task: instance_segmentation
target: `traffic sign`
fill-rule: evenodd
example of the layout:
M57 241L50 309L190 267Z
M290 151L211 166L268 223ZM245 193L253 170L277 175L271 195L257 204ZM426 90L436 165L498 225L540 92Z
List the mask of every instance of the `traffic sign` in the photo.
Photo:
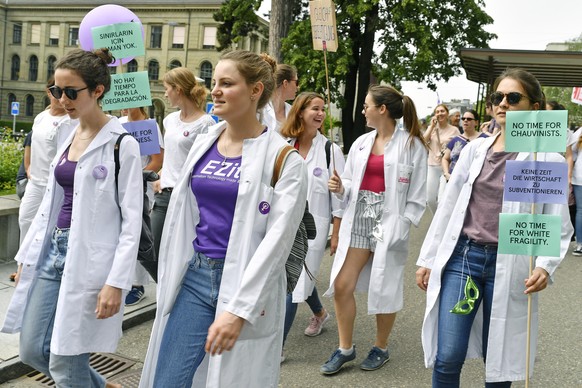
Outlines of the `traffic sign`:
M19 102L12 102L11 107L11 114L15 116L18 115L19 115Z

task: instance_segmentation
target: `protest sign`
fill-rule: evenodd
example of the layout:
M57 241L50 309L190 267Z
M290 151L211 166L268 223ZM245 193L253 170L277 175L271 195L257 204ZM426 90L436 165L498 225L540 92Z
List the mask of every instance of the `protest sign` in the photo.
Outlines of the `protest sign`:
M325 50L333 52L336 52L338 47L335 8L335 4L330 0L309 1L310 9L310 17L312 34L313 46L314 50Z
M116 59L130 58L145 55L145 49L142 34L142 26L138 23L129 22L127 23L120 23L101 26L92 28L93 44L94 47L107 47Z
M567 136L567 129L568 111L557 111L535 110L533 111L508 111L506 114L506 127L505 134L506 138L505 147L505 151L510 152L564 152L566 148Z
M557 215L533 214L507 214L503 213L499 215L499 228L498 253L503 254L513 254L535 256L545 256L560 257L561 228L561 216Z
M104 111L111 110L116 110L126 108L146 107L151 105L151 95L148 74L146 70L141 72L136 72L120 74L115 74L111 75L111 90L106 94L102 100L102 108Z
M160 153L157 123L154 119L145 120L126 122L122 124L129 134L133 136L138 141L140 148L140 155L151 155Z
M568 167L566 163L533 161L523 161L507 160L506 165L504 192L504 200L511 201L539 203L544 203L567 204L568 196Z

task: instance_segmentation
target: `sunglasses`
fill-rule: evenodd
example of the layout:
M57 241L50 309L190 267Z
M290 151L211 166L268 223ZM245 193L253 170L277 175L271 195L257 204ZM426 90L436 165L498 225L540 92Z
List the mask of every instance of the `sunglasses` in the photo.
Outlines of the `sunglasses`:
M515 105L519 103L523 98L530 98L518 92L502 93L504 92L495 92L490 95L490 100L492 104L496 106L500 105L504 98L506 98L509 105Z
M48 88L52 96L57 99L60 99L64 93L66 97L70 100L76 100L78 96L78 92L82 91L83 90L88 89L88 86L83 88L76 89L67 87L63 89L62 89L56 85L49 88Z
M464 117L460 119L463 121L472 121L476 119L468 117Z
M468 315L473 311L475 303L479 297L479 290L478 288L472 279L471 276L467 276L467 278L464 290L465 298L456 303L452 310L449 311L454 314L463 315Z

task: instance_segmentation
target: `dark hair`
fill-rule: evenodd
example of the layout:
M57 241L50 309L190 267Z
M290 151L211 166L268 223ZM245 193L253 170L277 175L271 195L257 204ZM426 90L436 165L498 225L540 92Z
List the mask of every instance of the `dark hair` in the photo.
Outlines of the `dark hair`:
M371 85L368 90L368 92L375 104L379 106L384 105L388 111L391 118L395 120L403 118L404 126L409 133L409 143L412 147L412 140L416 137L426 146L424 139L421 132L421 128L418 120L417 113L414 103L409 97L402 94L393 87L386 85Z
M476 110L471 109L467 109L463 114L465 113L469 113L473 115L474 118L478 123L480 119L480 117Z
M539 106L539 110L545 110L546 100L541 85L535 76L524 69L518 68L509 68L499 75L495 81L493 87L493 91L496 91L501 81L506 78L510 78L520 83L527 95L532 105L538 102Z
M46 87L47 89L50 88L55 85L55 83L54 76L50 76L48 80L47 79Z
M287 137L297 138L304 132L305 128L300 117L301 112L303 112L314 99L320 99L325 102L324 96L314 92L304 92L299 94L294 101L287 118L283 124L280 131L282 136Z
M205 85L197 82L194 73L190 70L184 67L177 67L167 72L163 77L163 82L182 92L182 94L199 108L205 111L207 92Z
M556 100L551 100L549 101L545 104L551 106L552 109L550 110L566 110L566 108Z
M253 52L241 50L237 50L224 53L219 60L230 60L234 62L237 69L243 77L248 85L261 82L264 87L262 94L258 101L257 109L261 109L268 103L275 88L275 82L274 75L276 64L274 60L266 54L260 56Z
M91 51L87 51L80 49L73 49L57 62L55 69L64 69L76 72L83 80L87 86L90 92L94 92L98 85L104 85L104 92L97 100L101 100L110 89L111 83L110 71L108 65L114 62L115 60L108 48L102 48Z
M284 64L278 64L276 67L275 76L275 80L276 88L278 88L282 85L285 80L290 81L297 76L297 72L296 68L290 65Z

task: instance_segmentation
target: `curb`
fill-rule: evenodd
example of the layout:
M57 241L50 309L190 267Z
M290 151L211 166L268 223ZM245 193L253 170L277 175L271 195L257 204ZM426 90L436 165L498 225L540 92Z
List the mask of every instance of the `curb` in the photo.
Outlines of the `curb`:
M19 356L16 356L0 364L0 384L17 379L29 373L35 369L25 364L21 361ZM123 331L141 324L153 319L154 319L156 312L156 304L152 303L129 313L125 314L122 326Z

